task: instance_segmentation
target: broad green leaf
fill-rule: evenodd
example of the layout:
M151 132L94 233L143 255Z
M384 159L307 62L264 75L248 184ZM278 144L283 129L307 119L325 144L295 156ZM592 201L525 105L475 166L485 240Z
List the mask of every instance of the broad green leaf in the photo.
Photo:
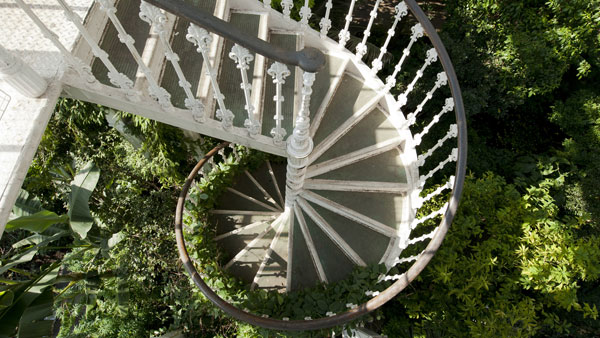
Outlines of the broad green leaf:
M88 232L91 228L94 220L90 213L89 204L89 199L99 180L100 170L93 162L89 162L85 167L76 174L74 179L71 183L71 192L69 198L69 210L68 215L70 219L70 224L73 231L80 235L81 238L86 238Z
M58 262L53 264L41 273L34 279L26 283L15 286L12 290L14 294L14 302L6 308L0 310L0 337L13 337L23 314L28 308L46 289L52 285L58 274L58 270L61 264Z
M43 210L42 206L38 198L29 194L26 190L21 189L14 206L12 212L16 217L27 216L32 215L38 212Z
M48 244L63 237L69 233L63 231L47 238L39 243L35 246L23 252L17 254L12 257L3 263L3 264L0 268L0 274L4 273L11 268L20 264L31 261L37 252Z
M18 338L31 338L50 337L52 334L52 329L54 320L44 320L44 318L51 316L53 312L54 295L53 294L52 288L46 288L24 311L19 321Z
M13 303L14 298L14 294L12 290L6 290L0 292L0 309L3 309L9 306Z
M34 234L24 239L19 241L12 245L13 249L17 249L21 247L31 245L35 245L52 236L48 236L40 234Z
M68 215L58 215L51 211L43 210L32 215L19 217L8 222L5 229L7 232L21 229L26 230L37 233L41 233L51 226L57 223L63 223L68 221Z

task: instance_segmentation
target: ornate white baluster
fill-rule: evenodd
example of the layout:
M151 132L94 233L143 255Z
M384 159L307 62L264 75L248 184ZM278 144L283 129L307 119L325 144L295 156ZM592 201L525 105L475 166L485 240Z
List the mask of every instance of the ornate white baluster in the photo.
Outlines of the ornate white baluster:
M420 176L418 183L418 185L421 189L425 184L426 180L432 177L435 173L443 168L447 163L452 162L457 160L458 154L458 149L454 148L451 153L446 160L442 161L437 167L431 170L428 174L424 176Z
M343 47L344 47L349 40L350 38L349 26L353 18L352 16L354 7L356 0L351 0L351 2L348 13L345 18L346 22L345 23L344 29L339 33L339 45Z
M401 58L395 67L393 74L387 77L385 89L388 91L395 86L396 82L396 78L401 69L402 66L408 56L409 56L411 48L418 38L422 37L424 33L424 29L420 23L411 28L411 32L412 32L410 41L406 48L403 50L403 54Z
M453 98L446 98L445 104L440 112L434 116L432 120L420 133L415 135L414 138L416 140L420 140L425 134L429 132L433 125L437 123L440 119L442 115L454 109L454 102ZM411 126L416 122L416 118L410 114L409 113L409 117L407 121L406 126ZM419 142L416 144L420 144L420 141Z
M300 13L301 19L301 23L305 25L308 25L308 21L312 15L312 12L310 7L309 6L309 0L305 0L305 4L301 9L299 15Z
M434 47L426 52L427 57L424 64L417 72L415 77L404 92L398 96L397 101L398 99L398 110L406 104L408 99L408 95L414 88L417 82L423 75L425 70L429 65L437 60L438 56L437 52ZM444 75L445 77L445 72ZM447 76L446 79L447 81Z
M288 18L290 18L291 10L293 6L294 5L293 0L282 0L281 3L281 4L283 11L284 16L285 16Z
M425 162L425 160L433 154L433 152L442 146L448 139L457 137L458 133L457 125L455 124L454 124L450 126L449 130L445 136L443 138L439 139L435 146L434 146L425 153L418 156L417 163L418 166L422 166ZM415 144L419 144L421 140L420 138L417 140L415 140ZM419 143L416 142L418 141Z
M76 72L89 83L95 83L96 79L93 75L90 67L70 53L59 40L56 34L49 29L37 16L31 9L30 7L21 0L14 0L17 4L30 18L39 29L44 36L58 49L63 57L66 61L68 67Z
M47 90L47 82L36 72L28 65L5 49L0 44L0 79L7 83L21 94L28 97L35 98L40 96Z
M416 255L412 256L403 258L397 258L392 262L392 266L408 262L416 261L419 257L421 255Z
M202 55L206 69L214 91L214 96L217 101L219 108L216 112L216 117L220 119L222 123L222 127L225 129L230 129L233 125L234 114L226 108L224 101L224 96L220 90L217 80L217 74L210 61L208 54L210 44L213 38L208 31L191 23L186 36L187 40L191 42L197 46L197 51Z
M446 211L448 207L449 203L445 203L441 208L437 210L422 218L413 220L410 226L410 229L413 230L419 225L425 222L438 216L443 215Z
M437 80L433 88L427 93L425 98L422 101L417 107L414 112L409 114L407 118L407 123L409 126L414 124L416 121L416 117L422 110L425 104L432 98L434 93L438 89L442 86L447 84L447 76L445 72L440 72L437 76Z
M121 43L125 44L137 63L140 69L148 81L148 90L150 97L158 101L161 106L165 109L172 107L170 100L170 94L165 89L160 87L156 79L149 68L145 64L143 60L134 45L135 41L125 30L116 15L116 9L112 0L94 0L100 4L101 8L107 15L109 19L118 32L118 37Z
M382 69L383 65L382 61L384 56L387 52L387 48L392 38L395 34L395 31L398 23L402 18L408 14L408 8L404 1L400 2L395 8L396 13L394 21L391 27L388 31L386 40L384 44L380 50L380 53L377 59L373 60L372 65L372 70L375 75ZM409 45L412 46L412 44Z
M332 0L328 0L325 6L326 7L326 11L325 16L321 19L319 25L321 29L319 33L323 36L327 36L328 30L332 27L332 23L330 17L330 13L333 6L332 4Z
M310 114L309 109L312 92L312 86L316 77L315 73L304 72L303 76L302 99L301 107L296 122L293 133L288 140L287 150L288 154L288 160L286 180L286 198L285 205L292 208L296 198L304 183L307 164L308 166L308 156L312 151L314 145L309 133L310 125Z
M167 16L158 8L144 1L142 1L140 5L140 13L139 15L141 19L151 25L154 31L159 37L161 43L165 49L165 58L170 61L179 79L179 85L184 91L186 95L185 106L192 111L192 115L195 121L200 123L204 122L205 116L205 108L203 103L195 97L191 90L191 84L187 80L179 64L180 58L173 50L169 42L168 32L165 27L168 21Z
M271 0L263 0L263 3L264 7L271 8Z
M254 112L255 108L251 103L251 88L252 86L249 82L247 72L250 62L254 61L254 56L245 48L235 44L229 54L229 57L236 62L238 70L240 69L242 79L241 88L244 92L245 99L246 103L245 108L249 117L244 121L244 125L248 130L250 137L254 137L260 133L261 126Z
M372 11L370 13L370 19L367 28L365 29L362 41L357 45L356 50L356 56L360 59L362 59L367 52L367 46L366 44L369 37L371 33L371 29L375 19L377 16L379 4L380 4L381 0L377 0L374 6Z
M281 145L286 134L286 131L281 126L283 118L282 111L282 103L284 102L284 98L282 95L282 86L285 82L285 78L291 74L287 66L279 62L275 62L267 71L270 76L273 77L273 82L276 86L276 94L273 100L276 102L276 114L274 118L276 121L276 127L271 130L271 134L276 145Z
M407 245L411 245L424 241L428 239L432 239L439 228L440 227L436 227L434 230L429 233L416 238L411 239L407 241Z
M415 210L419 209L425 202L429 201L434 197L440 194L445 190L450 189L452 189L453 186L455 181L455 176L451 176L449 180L443 185L437 188L436 190L424 197L419 196L413 200L412 207Z

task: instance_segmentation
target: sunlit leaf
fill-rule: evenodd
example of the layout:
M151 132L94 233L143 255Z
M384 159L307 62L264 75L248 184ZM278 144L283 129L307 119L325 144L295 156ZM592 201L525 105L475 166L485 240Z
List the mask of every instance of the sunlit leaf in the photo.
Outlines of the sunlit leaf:
M100 174L100 170L93 162L89 162L85 167L76 174L74 179L71 183L71 192L69 196L69 210L68 215L70 219L70 224L73 231L79 234L81 238L85 238L88 232L91 228L94 220L90 213L89 204L89 199L98 182Z

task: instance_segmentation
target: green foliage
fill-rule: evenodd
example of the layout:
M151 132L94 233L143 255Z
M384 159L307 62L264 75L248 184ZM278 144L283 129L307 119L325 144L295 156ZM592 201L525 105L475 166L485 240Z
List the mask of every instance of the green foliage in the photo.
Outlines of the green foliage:
M44 320L53 313L54 295L51 287L56 281L58 269L69 260L58 260L39 272L22 270L15 268L24 263L31 262L37 254L57 250L48 246L70 235L77 246L85 246L87 250L95 246L100 248L101 243L92 241L79 242L78 238L85 239L87 232L92 228L93 218L82 237L81 228L76 225L78 221L73 219L72 214L59 216L52 212L42 209L40 203L26 192L22 191L15 207L15 214L23 215L10 221L7 225L8 231L28 231L36 234L16 243L12 247L2 258L2 265L0 269L0 274L4 274L8 271L25 276L25 280L6 280L1 287L2 293L2 305L0 313L0 320L3 324L0 328L0 336L10 336L15 333L20 337L40 337L50 335L53 325L53 320ZM89 163L86 167L77 173L75 179L71 184L71 191L70 208L77 210L86 210L89 216L89 209L87 205L89 198L95 188L99 175L93 163ZM70 223L71 232L60 223Z
M560 86L564 75L571 69L575 69L579 78L591 76L591 67L600 65L600 41L597 33L600 28L600 2L596 0L580 0L572 1L554 0L518 1L514 2L498 1L474 1L448 1L453 26L461 24L460 31L481 40L482 53L486 53L491 67L498 73L500 90L517 102L531 96L549 94Z
M583 303L578 300L578 290L582 281L597 280L600 273L597 264L600 254L596 236L581 238L574 231L579 227L589 226L586 222L568 217L561 217L551 193L556 186L557 178L551 176L528 188L524 194L498 176L488 174L479 180L469 176L466 182L460 210L441 248L434 259L412 285L412 291L400 295L384 313L389 320L384 330L389 336L400 337L420 332L429 336L529 337L546 330L552 332L568 332L570 326L564 315L565 311L576 311L581 315L597 318L597 307L593 304Z
M561 155L570 160L578 168L573 173L573 178L569 180L567 189L568 199L567 207L574 215L590 217L596 225L596 229L600 229L600 180L600 156L598 150L600 146L600 93L590 88L577 89L566 101L558 101L553 108L551 117L552 121L558 124L568 137L563 143L565 149Z

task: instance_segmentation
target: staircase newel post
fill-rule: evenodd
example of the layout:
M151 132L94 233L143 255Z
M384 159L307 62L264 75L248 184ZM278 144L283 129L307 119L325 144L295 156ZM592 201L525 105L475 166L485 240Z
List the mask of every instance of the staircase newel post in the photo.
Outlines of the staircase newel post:
M1 46L0 47L0 80L1 80L7 83L19 93L27 97L36 98L42 95L46 90L48 85L45 79L43 78L28 65Z
M312 93L312 86L315 80L315 73L304 72L303 77L302 100L300 111L297 118L293 133L287 140L287 145L288 161L286 179L286 189L285 206L290 208L293 207L296 197L302 188L305 180L306 168L308 165L308 157L313 149L313 141L309 134L310 124L310 115L309 110L310 100Z

